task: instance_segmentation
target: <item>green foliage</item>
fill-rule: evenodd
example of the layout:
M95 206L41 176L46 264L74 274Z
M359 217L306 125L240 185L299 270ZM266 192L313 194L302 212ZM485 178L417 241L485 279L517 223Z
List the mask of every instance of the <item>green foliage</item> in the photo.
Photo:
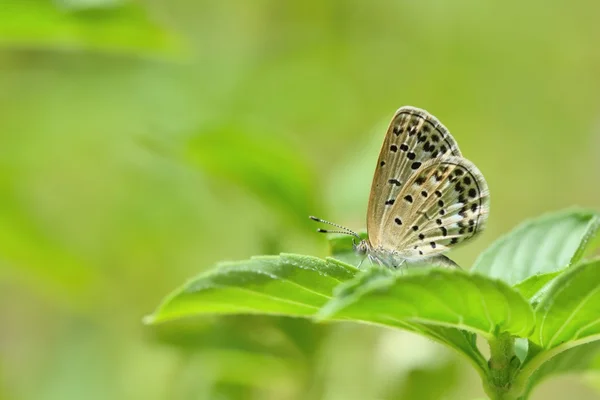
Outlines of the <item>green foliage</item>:
M401 381L394 384L401 387L397 388L397 393L391 393L383 398L400 399L437 399L444 398L444 393L447 389L457 377L456 365L449 363L441 363L428 370L424 369L413 370L405 381Z
M600 260L581 261L581 257L597 234L599 216L593 212L574 210L543 217L526 223L491 246L479 259L473 272L428 268L394 271L374 266L360 270L339 260L289 254L255 257L247 261L219 264L216 269L191 280L167 298L145 322L155 325L192 316L234 314L263 314L311 318L315 321L352 321L404 329L421 334L450 347L470 361L482 378L485 390L492 399L524 399L537 382L549 374L584 369L590 365L600 334ZM351 247L350 242L336 237L331 246L334 253L345 254ZM490 359L486 360L474 343L477 334L490 344Z
M566 272L553 281L550 289L543 295L543 299L536 305L536 328L529 339L544 349L553 349L560 346L567 346L572 347L574 343L594 340L594 336L600 334L600 287L597 283L600 261L581 264Z
M317 319L349 319L380 323L393 326L404 321L414 322L427 325L432 324L466 330L492 338L498 330L520 336L526 336L534 327L534 316L528 303L505 283L455 270L437 270L401 275L374 267L358 275L350 282L337 288L335 298L317 312Z
M533 275L515 285L514 284L514 288L520 292L522 296L528 299L532 299L547 285L556 277L561 274L561 271L555 271L557 272L552 272Z
M293 150L291 146L275 136L256 135L235 127L223 127L200 132L191 139L188 146L187 156L191 163L217 178L229 181L250 191L278 210L291 214L292 210L297 223L301 215L302 222L306 222L305 215L318 208L313 196L314 190L312 183L314 179L303 159Z
M121 0L85 2L70 0L56 1L61 4L60 8L48 1L31 1L5 0L2 5L3 11L0 15L0 46L17 49L22 48L63 50L82 49L86 51L149 57L180 57L182 48L174 34L153 23L142 8L133 4L125 4Z
M499 240L482 254L475 262L473 270L491 277L495 277L503 280L512 285L516 284L537 274L553 272L577 262L582 255L589 241L594 238L600 226L600 217L595 212L580 210L554 214L527 222L518 227L509 235Z
M156 323L183 316L202 314L209 314L217 312L224 314L259 313L293 316L312 316L330 299L333 289L341 283L353 277L356 268L331 259L326 261L315 257L288 255L255 257L247 261L220 264L217 269L193 279L167 299L151 319Z
M482 396L481 388L471 384L463 354L481 372L488 364L474 344L476 334L448 326L406 322L404 328L425 336L353 322L316 324L311 317L205 314L200 318L177 318L142 330L138 319L158 302L158 297L221 259L245 259L254 254L278 254L282 251L318 255L325 254L325 239L309 230L305 214L315 214L360 230L375 162L390 115L401 105L410 104L431 110L451 129L466 156L481 168L490 184L493 205L488 228L481 238L451 255L466 267L493 238L529 215L575 203L597 207L600 187L593 184L598 165L596 127L600 107L599 80L572 78L597 75L600 3L587 0L580 4L519 2L348 2L296 1L222 2L175 0L2 0L0 4L0 334L0 399L279 399L283 400L432 398L460 399ZM541 365L532 381L552 373L589 369L597 361L594 342L564 351ZM550 287L553 278L540 273L519 283L518 290L535 305ZM348 264L358 265L349 241L339 241L345 251L332 249L331 256ZM520 337L514 348L523 361L537 350L536 344ZM573 380L565 385L572 397L589 399L593 394ZM158 342L143 335L158 328ZM430 339L449 345L449 352ZM564 398L559 392L547 397Z

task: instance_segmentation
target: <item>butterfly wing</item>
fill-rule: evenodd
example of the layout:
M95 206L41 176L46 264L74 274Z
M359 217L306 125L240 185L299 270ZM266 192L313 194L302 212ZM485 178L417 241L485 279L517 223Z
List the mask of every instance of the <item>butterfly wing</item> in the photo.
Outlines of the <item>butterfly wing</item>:
M384 233L381 238L381 247L410 259L429 257L444 252L454 245L469 240L483 229L487 220L489 211L489 193L487 184L483 176L474 164L465 158L450 156L427 161L413 174L402 188L382 225Z
M375 247L379 246L383 238L384 224L395 204L397 197L409 179L426 161L444 156L461 156L457 143L446 128L433 116L426 111L408 106L399 109L395 114L389 126L381 149L372 183L367 214L367 228L371 245Z

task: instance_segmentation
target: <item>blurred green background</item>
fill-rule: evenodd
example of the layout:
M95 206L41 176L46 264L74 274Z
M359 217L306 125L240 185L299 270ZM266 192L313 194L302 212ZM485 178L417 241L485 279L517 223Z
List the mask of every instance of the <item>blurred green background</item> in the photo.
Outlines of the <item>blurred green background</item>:
M476 163L486 177L491 191L491 214L487 231L475 242L452 252L451 257L467 267L488 244L525 218L573 205L600 208L600 46L600 3L591 0L559 1L330 1L54 0L0 0L0 399L468 399L484 397L478 378L466 363L441 346L407 333L356 325L313 325L303 320L256 317L234 317L183 322L151 330L140 323L166 293L216 262L284 251L326 256L327 243L306 217L312 214L363 230L370 180L387 124L397 107L408 104L429 110L451 130L465 156ZM599 399L600 379L587 375L559 377L541 384L532 399Z

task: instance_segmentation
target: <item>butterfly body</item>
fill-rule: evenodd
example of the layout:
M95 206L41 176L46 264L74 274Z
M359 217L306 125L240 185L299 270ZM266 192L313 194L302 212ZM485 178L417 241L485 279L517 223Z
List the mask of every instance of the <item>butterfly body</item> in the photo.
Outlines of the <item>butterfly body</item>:
M399 268L403 266L434 265L449 267L458 267L453 261L442 255L431 256L429 257L415 256L413 252L403 252L392 249L387 249L381 246L376 248L371 245L368 239L364 239L354 246L354 250L357 255L366 255L373 264L383 265L392 268Z
M469 240L483 230L489 213L489 191L484 177L473 163L463 157L456 142L448 130L433 116L424 110L405 105L396 112L388 128L377 162L370 193L367 215L367 225L368 239L355 245L356 253L367 255L371 262L390 267L398 267L404 264L439 264L444 266L457 265L441 254L457 244ZM355 234L346 228L347 234Z

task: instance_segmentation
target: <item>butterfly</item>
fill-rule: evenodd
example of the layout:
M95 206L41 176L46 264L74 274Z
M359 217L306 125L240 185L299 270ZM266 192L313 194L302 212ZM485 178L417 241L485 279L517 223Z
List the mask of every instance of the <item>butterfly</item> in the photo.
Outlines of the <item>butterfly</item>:
M354 241L354 249L357 254L367 256L372 263L394 268L404 265L416 265L421 264L459 267L452 260L442 254L457 244L470 240L484 229L489 213L489 193L488 186L482 174L472 162L463 157L454 138L443 124L427 111L410 106L403 106L396 112L388 128L377 162L370 193L367 215L367 229L368 239L362 240L358 234L340 225L311 216L312 220L338 227L341 231L318 229L321 233L340 233L354 236L359 242Z

